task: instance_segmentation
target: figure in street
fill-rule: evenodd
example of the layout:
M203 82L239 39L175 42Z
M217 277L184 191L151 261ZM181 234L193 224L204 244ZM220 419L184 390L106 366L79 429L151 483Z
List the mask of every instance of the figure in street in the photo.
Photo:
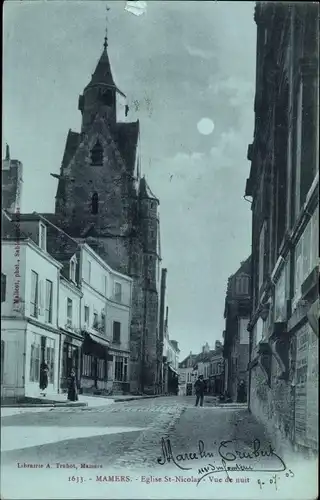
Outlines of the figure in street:
M44 360L41 364L40 369L40 379L39 384L41 392L42 390L42 395L46 397L46 393L45 392L47 388L48 384L48 374L49 370L48 366Z
M72 369L68 378L68 400L73 401L77 401L78 399L78 392L77 383L76 374L74 369Z
M246 389L244 380L241 380L238 387L238 401L239 403L243 403L246 402Z
M205 387L205 383L203 379L203 375L199 375L199 376L196 382L195 383L196 401L195 406L198 406L200 400L200 405L202 408L203 404Z

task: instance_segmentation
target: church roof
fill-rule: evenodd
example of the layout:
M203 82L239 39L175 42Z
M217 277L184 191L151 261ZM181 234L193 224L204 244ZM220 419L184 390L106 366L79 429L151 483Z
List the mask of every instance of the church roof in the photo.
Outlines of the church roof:
M133 175L135 166L136 154L138 144L139 130L139 119L135 122L129 123L117 123L115 131L115 141L118 147L120 153L122 157L126 164L128 172Z
M65 149L62 162L62 168L67 167L74 155L76 151L80 141L80 134L69 129L66 141Z
M140 193L140 197L142 198L146 198L153 199L159 202L159 201L155 195L154 195L149 186L145 178L146 177L142 177L140 181L139 191Z
M107 50L107 46L105 45L104 49L98 62L95 70L92 75L90 83L85 87L87 88L93 85L104 85L115 88L119 92L124 95L117 87L114 81L113 77L109 58Z

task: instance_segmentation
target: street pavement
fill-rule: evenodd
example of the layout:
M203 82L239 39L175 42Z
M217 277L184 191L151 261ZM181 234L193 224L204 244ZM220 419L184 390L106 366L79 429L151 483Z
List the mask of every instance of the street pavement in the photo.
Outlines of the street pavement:
M109 404L102 406L67 408L49 408L45 411L26 411L1 417L2 478L1 497L6 499L49 498L202 498L295 498L303 500L307 491L306 483L301 491L301 481L296 484L296 475L288 472L289 466L283 457L267 456L252 460L242 454L252 452L254 439L259 440L261 450L267 452L270 448L270 441L264 430L248 412L244 406L236 408L219 408L212 399L208 398L203 407L194 407L194 397L163 397ZM226 482L228 475L225 471L218 471L222 458L218 451L222 441L232 441L222 447L222 455L228 460L234 454L236 460L227 463L253 466L261 472L249 472L245 470L228 473L239 479L236 489L232 481ZM277 481L277 490L271 481ZM287 496L289 486L291 494Z

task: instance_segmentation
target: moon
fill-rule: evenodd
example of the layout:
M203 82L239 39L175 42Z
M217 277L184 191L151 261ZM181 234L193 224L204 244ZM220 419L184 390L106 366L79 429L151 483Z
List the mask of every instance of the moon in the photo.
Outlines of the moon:
M202 118L197 124L197 128L200 134L205 135L209 135L213 132L214 128L214 122L209 118Z

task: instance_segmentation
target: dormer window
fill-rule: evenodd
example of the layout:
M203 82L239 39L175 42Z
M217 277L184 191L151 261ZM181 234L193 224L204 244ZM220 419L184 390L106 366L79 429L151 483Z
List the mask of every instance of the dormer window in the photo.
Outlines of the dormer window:
M91 151L91 165L96 166L102 166L103 162L103 148L98 139L96 143L94 146Z
M41 222L39 222L39 246L42 250L46 251L46 241L47 237L46 232L46 225Z
M76 282L76 270L77 260L75 256L73 256L70 260L69 277L71 281Z

